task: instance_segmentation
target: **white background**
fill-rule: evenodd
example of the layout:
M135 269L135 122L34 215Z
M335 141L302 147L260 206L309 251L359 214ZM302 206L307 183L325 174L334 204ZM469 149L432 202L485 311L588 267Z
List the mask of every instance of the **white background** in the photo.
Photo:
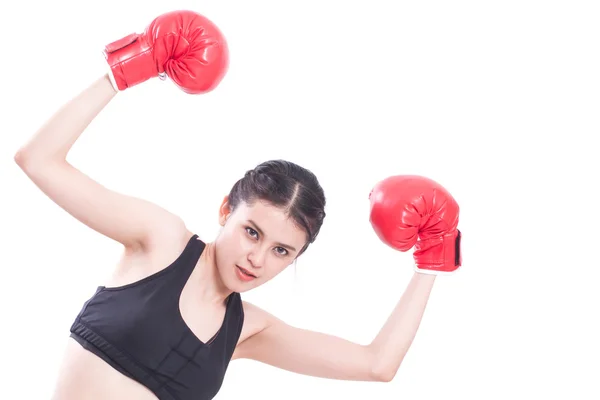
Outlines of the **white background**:
M354 1L38 1L3 4L0 13L3 67L0 148L0 197L2 398L19 399L49 399L72 319L100 281L111 272L122 248L73 219L38 190L12 160L15 152L55 110L105 73L102 46L134 31L141 31L155 16L174 9L191 8L211 18L227 36L231 54L230 70L218 89L204 96L185 95L169 81L154 80L118 95L79 139L68 158L76 167L111 189L151 200L182 216L193 230L209 241L217 232L217 210L223 196L243 173L265 159L282 158L300 163L317 174L328 195L327 217L319 239L297 263L270 283L243 296L290 323L367 344L375 336L412 276L412 254L395 252L377 240L368 222L368 194L374 182L394 174L421 174L441 182L461 205L464 267L455 276L438 278L419 332L393 383L367 383L324 380L293 374L250 361L232 362L218 399L329 399L333 396L378 399L527 399L551 396L583 400L600 398L599 285L598 144L600 94L600 14L593 1L438 1L420 2Z

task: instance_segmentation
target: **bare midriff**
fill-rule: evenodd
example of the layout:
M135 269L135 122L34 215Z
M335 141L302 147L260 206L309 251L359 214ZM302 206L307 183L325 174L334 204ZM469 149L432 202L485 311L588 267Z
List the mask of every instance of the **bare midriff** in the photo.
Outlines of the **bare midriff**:
M151 391L141 384L124 375L97 356L85 349L73 339L69 339L51 400L157 400L157 398Z

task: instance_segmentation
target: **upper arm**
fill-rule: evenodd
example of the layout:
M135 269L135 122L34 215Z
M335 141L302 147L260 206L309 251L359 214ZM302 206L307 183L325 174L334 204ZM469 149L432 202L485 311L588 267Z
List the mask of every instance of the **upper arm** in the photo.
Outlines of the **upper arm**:
M64 160L50 162L46 162L42 165L28 165L23 161L17 159L17 162L32 181L54 202L75 218L94 230L128 247L144 246L158 230L185 230L183 220L157 205L147 201L110 190L77 169Z
M334 379L369 381L379 381L383 379L381 375L374 372L374 355L368 346L358 344L336 336L320 332L308 330L292 326L261 309L250 304L245 307L249 327L248 337L239 344L233 357L251 359L293 372L311 376Z

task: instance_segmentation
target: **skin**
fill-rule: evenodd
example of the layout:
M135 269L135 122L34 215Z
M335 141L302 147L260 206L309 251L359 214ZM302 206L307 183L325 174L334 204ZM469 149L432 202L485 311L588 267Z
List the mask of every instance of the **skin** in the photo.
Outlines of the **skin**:
M221 283L224 285L227 295L233 291L241 293L255 288L269 281L293 263L307 239L306 233L295 224L284 211L263 201L256 201L249 205L243 202L232 213L226 196L219 210L219 222L223 228L213 244L216 256L216 265L221 281L211 283L217 286ZM258 277L250 282L243 282L236 278L232 271L232 265L238 265Z
M93 83L58 110L15 155L15 160L24 172L49 198L87 226L123 245L123 254L106 286L118 286L137 281L164 268L177 258L192 235L180 217L150 202L112 191L78 170L66 160L68 152L84 130L116 94L107 75ZM244 300L245 323L232 359L251 359L293 372L318 377L333 379L388 382L393 379L410 347L420 325L436 276L415 273L386 321L369 344L358 344L336 336L292 326L257 306ZM197 337L206 342L219 329L225 313L224 301L231 292L246 292L268 282L293 263L306 240L306 234L280 209L262 201L247 204L243 203L232 211L226 196L218 210L222 230L213 242L208 243L181 294L179 306L183 319ZM69 338L52 400L95 400L106 399L151 400L156 398L149 390L119 372ZM250 282L242 282L235 274L236 264L246 269L258 277Z

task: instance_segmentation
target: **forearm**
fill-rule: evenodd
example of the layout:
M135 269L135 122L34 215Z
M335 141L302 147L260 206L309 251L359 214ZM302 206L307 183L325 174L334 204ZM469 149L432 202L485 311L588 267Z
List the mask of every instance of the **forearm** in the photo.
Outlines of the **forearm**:
M421 322L435 279L435 275L415 273L393 311L376 337L371 343L369 347L373 352L374 365L373 369L375 373L382 376L387 380L394 376L411 345Z
M70 149L86 128L117 93L113 87L107 75L106 75L96 81L64 105L56 112L51 117L33 136L30 140L19 149L16 157L20 162L33 163L65 159Z

